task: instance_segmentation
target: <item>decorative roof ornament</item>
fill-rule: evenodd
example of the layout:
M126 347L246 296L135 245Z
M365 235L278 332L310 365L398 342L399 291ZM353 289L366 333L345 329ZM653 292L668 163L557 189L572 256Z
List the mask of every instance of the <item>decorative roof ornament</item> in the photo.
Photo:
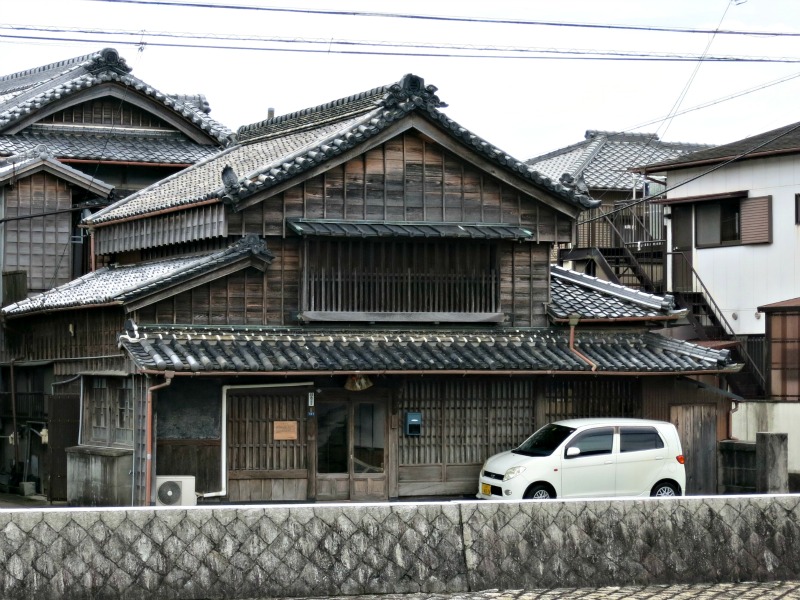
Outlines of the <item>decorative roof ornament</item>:
M226 165L221 172L221 178L224 190L224 194L222 198L225 203L230 204L235 203L238 199L237 197L241 188L238 176L235 171L230 165Z
M262 258L269 264L274 260L275 256L268 248L265 239L253 234L248 234L236 243L233 248L237 251L244 252L249 250L254 255Z
M435 92L439 89L435 86L431 85L425 86L424 78L411 74L406 74L399 82L389 86L389 91L382 103L387 107L395 107L410 102L420 106L424 106L434 108L439 108L448 107L447 103L442 102Z
M106 48L91 56L89 63L86 66L88 71L95 73L106 70L114 70L123 73L130 73L133 69L128 66L125 59L121 57L117 51L113 48Z

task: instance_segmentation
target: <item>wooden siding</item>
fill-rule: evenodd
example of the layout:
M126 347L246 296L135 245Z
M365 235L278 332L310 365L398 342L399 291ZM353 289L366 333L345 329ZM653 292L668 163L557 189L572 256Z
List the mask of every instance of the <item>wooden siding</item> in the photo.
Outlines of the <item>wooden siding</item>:
M307 391L283 391L259 389L233 390L228 393L227 428L228 499L232 502L243 501L275 501L304 500L307 496L309 472L309 451L306 414ZM297 424L297 438L293 440L275 440L274 429L276 421L290 421Z
M771 211L772 200L771 196L742 199L740 206L741 240L742 244L772 243L772 209Z
M99 256L161 246L184 243L218 237L227 236L227 228L224 205L216 203L148 218L132 220L111 226L94 229L95 251Z
M68 360L82 359L105 360L112 357L119 357L120 364L124 357L123 352L117 347L116 338L123 329L125 317L122 308L106 308L87 310L74 310L16 318L7 322L7 336L11 350L17 356L23 356L30 361L63 359Z
M135 320L152 324L241 325L257 325L264 324L264 274L256 268L249 268L206 284L201 285L136 311Z
M72 206L72 194L70 186L64 181L46 172L39 172L16 182L5 190L5 218L10 219L4 223L3 271L25 270L28 274L28 288L30 292L45 291L72 280L72 214L68 212L15 220L16 217L59 211L68 211Z
M475 491L478 473L483 462L491 455L518 445L535 430L534 413L536 385L534 379L495 380L491 379L446 379L405 380L401 388L397 405L401 423L406 412L420 412L422 416L422 436L406 436L401 432L398 443L398 494L402 496L428 494L461 494Z
M670 421L670 407L675 405L688 404L712 404L716 406L716 441L729 438L728 419L731 406L731 399L700 386L691 380L666 377L648 377L642 378L642 417ZM714 376L705 376L705 383L716 386L720 383ZM716 453L716 447L706 449L706 451Z
M768 374L769 388L769 397L781 401L800 401L800 312L769 312L767 316L767 333L769 364Z
M567 419L591 417L620 417L643 418L640 380L625 377L603 378L554 378L546 380L542 387L543 395L541 406L542 414L539 421L546 423Z
M284 235L283 218L290 217L367 220L484 223L503 223L530 227L537 242L571 241L571 220L557 214L554 210L485 173L414 131L408 131L393 139L284 192L229 216L229 234Z
M506 325L518 327L540 327L548 325L545 310L545 303L549 302L549 246L542 244L520 243L506 243L501 246L500 257L500 293L501 311L507 315Z
M47 116L38 122L43 123L77 125L102 125L167 130L174 130L174 128L158 117L131 104L114 98L99 98L71 106Z

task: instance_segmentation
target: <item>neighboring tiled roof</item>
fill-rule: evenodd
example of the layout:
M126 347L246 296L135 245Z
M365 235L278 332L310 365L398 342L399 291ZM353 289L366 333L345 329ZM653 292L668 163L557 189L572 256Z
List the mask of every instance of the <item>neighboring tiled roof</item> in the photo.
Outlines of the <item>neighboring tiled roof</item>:
M68 181L94 193L103 198L107 198L113 190L113 186L74 168L57 160L47 147L41 144L24 152L0 159L0 182L5 182L13 178L24 177L41 169L47 170Z
M437 331L321 330L222 327L218 328L140 325L135 335L126 332L118 340L141 370L218 374L222 372L248 373L339 372L393 373L446 371L464 373L520 371L552 374L556 372L584 372L588 374L614 374L622 372L643 374L736 371L742 366L731 364L729 352L709 349L650 333L576 332L574 346L590 363L569 348L569 334L563 329L464 331L441 330Z
M763 133L726 144L695 152L669 160L653 161L646 165L646 170L651 173L660 169L667 170L685 167L699 163L703 164L721 162L741 157L750 159L777 154L794 153L800 152L800 122L788 125Z
M484 239L531 239L534 235L532 231L521 227L499 224L465 224L418 222L364 221L346 221L342 220L293 218L286 221L289 228L301 235L332 237L403 237L426 238L461 238Z
M568 320L571 315L577 315L581 322L596 320L602 321L617 320L629 321L634 320L646 321L653 320L677 319L685 315L686 311L677 309L671 295L658 296L646 293L557 266L551 266L551 303L547 306L548 316L557 321Z
M4 307L0 311L4 315L9 316L107 304L121 304L132 299L144 296L183 280L214 269L239 259L245 255L252 254L269 263L275 256L267 249L263 240L254 236L248 236L224 250L199 256L169 259L133 265L104 267L54 289Z
M172 132L128 132L123 129L101 131L96 128L85 128L68 131L56 131L52 128L45 130L34 125L22 132L12 136L0 136L0 155L17 154L45 143L59 159L106 160L183 165L193 164L220 151L218 147L201 145L192 142L182 135Z
M232 132L226 127L208 116L208 105L203 96L173 95L163 93L130 74L131 69L113 48L107 48L91 54L0 77L0 131L5 130L29 115L82 90L94 87L107 82L114 82L147 96L162 104L182 119L191 123L221 144L227 143Z
M656 134L615 132L588 130L585 135L585 141L530 159L526 163L557 182L566 173L576 181L582 181L589 190L621 190L630 191L634 184L631 173L631 169L648 163L669 160L679 156L709 147L710 145L662 142ZM643 183L639 177L635 185L637 190L641 190Z
M447 133L502 168L507 169L573 206L587 208L597 206L598 202L572 188L551 180L462 127L439 111L442 104L436 95L434 86L425 86L422 78L407 74L399 83L379 88L326 104L244 127L239 130L240 145L227 149L216 156L136 193L92 216L87 223L98 224L207 200L218 199L235 204L257 193L283 182L357 146L417 110Z

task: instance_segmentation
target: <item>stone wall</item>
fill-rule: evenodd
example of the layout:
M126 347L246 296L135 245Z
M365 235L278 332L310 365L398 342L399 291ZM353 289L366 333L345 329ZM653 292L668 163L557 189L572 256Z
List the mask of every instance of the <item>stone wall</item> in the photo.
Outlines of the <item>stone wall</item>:
M791 495L594 501L428 503L107 509L60 509L0 511L0 596L6 600L135 599L228 599L428 592L435 593L506 589L782 580L800 578L800 498Z

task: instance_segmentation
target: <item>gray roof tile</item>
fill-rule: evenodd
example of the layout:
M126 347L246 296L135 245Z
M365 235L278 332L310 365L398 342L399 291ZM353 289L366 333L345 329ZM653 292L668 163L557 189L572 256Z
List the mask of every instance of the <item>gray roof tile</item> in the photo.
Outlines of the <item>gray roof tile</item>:
M548 314L554 320L567 320L572 315L578 315L581 321L636 320L646 321L657 320L675 320L685 315L686 311L676 308L673 297L669 295L661 296L649 294L557 266L551 266L551 301L547 308Z
M0 132L14 126L18 122L36 112L75 93L109 82L113 82L150 97L175 113L178 117L204 132L221 145L228 144L232 131L209 116L208 104L202 95L174 95L163 93L130 74L131 69L113 48L107 48L98 52L0 77ZM68 157L96 159L99 145L88 142L76 143ZM136 149L135 140L119 134L114 150L123 153L121 160L127 160L124 154L140 155L142 150ZM156 150L161 152L162 162L186 162L180 157L188 154L185 149L176 156L169 156L170 146L156 143ZM6 146L0 146L0 152L14 153L25 147L25 141L14 147L14 142L5 141ZM48 142L55 149L68 145L62 137L52 143ZM34 128L36 135L46 135L47 127ZM59 138L59 132L49 134ZM106 139L115 137L107 134Z
M582 180L589 190L619 190L630 191L634 184L631 174L631 169L650 163L668 160L709 147L709 145L665 142L661 141L657 134L613 132L590 130L586 132L585 141L528 160L526 163L557 181L566 173L576 180ZM640 179L635 183L637 190L641 190L642 184Z
M248 236L224 250L198 256L162 260L132 265L104 267L54 289L4 307L0 311L4 315L13 317L27 314L113 303L120 304L166 287L182 280L227 264L250 253L269 263L273 257L262 239L252 236Z
M257 328L218 328L139 325L135 334L127 333L120 335L119 342L141 370L218 374L222 372L260 373L279 372L352 372L389 374L393 371L408 372L460 371L466 373L519 371L548 373L559 372L582 372L593 375L636 372L641 374L719 372L740 370L741 365L732 364L728 350L715 350L649 333L597 332L580 331L575 337L575 347L590 363L569 348L569 334L563 329L468 331L435 330L414 332L373 329L363 331Z
M400 82L312 108L267 120L239 129L240 144L150 187L140 191L93 215L88 223L98 224L177 206L187 206L197 202L215 198L235 204L250 196L287 180L357 146L413 112L419 112L446 132L501 167L512 171L541 189L546 190L570 204L583 208L591 208L600 203L574 189L552 180L493 146L450 119L439 110L443 105L436 95L434 86L425 86L421 78L407 74ZM222 178L223 168L227 174L224 185Z

